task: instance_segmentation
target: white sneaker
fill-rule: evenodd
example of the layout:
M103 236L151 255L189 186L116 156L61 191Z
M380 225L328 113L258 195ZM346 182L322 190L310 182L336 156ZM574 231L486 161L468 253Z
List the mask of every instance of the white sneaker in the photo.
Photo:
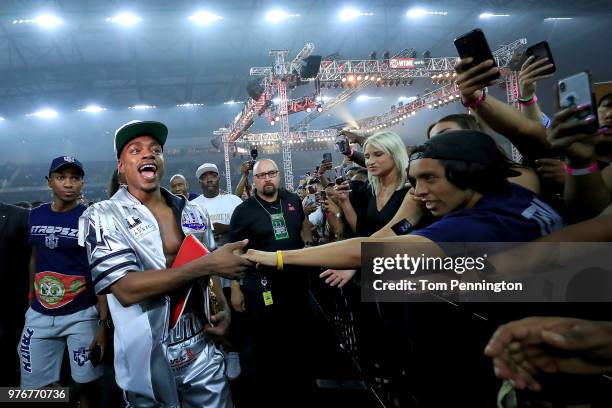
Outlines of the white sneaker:
M229 380L233 380L237 378L241 373L241 369L239 355L237 352L228 352L225 356L226 370L226 374Z

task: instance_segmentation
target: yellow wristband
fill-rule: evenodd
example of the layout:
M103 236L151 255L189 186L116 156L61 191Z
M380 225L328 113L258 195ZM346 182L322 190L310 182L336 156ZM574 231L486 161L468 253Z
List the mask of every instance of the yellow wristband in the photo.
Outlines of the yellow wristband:
M277 270L283 270L283 258L282 251L278 250L276 251L277 263Z

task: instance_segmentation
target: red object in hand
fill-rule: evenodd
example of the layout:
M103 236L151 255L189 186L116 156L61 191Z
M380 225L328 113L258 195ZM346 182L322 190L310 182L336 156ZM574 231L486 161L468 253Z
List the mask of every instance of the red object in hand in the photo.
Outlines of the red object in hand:
M187 235L187 236L182 243L178 253L172 265L173 268L183 265L209 253L208 249L198 240L192 235ZM193 281L190 285L175 290L170 293L171 306L170 325L169 324L170 329L174 328L184 310L189 296L194 285Z

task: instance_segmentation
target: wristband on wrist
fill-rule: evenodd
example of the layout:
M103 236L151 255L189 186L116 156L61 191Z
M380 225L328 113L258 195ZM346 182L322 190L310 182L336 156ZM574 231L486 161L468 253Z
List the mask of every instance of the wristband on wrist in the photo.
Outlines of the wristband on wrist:
M278 250L276 252L277 261L277 265L276 266L279 271L283 270L283 258L282 251Z
M530 106L536 103L537 103L538 99L536 95L534 94L532 97L528 98L519 98L517 99L518 103L522 105L523 106Z
M585 168L582 168L578 169L569 167L565 162L563 165L564 172L569 175L578 176L590 174L595 172L599 170L597 163L593 163L589 166Z
M461 97L461 102L464 107L474 110L481 107L484 102L486 98L486 88L484 88L481 94L477 100L472 102L465 102Z

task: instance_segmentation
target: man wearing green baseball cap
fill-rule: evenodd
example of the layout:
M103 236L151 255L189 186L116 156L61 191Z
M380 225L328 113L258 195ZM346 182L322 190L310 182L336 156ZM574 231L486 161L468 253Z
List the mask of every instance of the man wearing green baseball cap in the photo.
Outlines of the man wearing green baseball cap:
M84 213L78 241L87 247L92 278L96 292L107 296L115 327L115 367L117 384L125 391L131 406L200 407L230 408L232 404L222 351L215 346L214 338L225 333L229 325L230 316L228 304L220 288L218 275L233 279L238 278L250 263L232 252L242 250L246 242L231 243L211 253L176 267L172 267L185 237L191 235L199 240L211 251L216 248L208 214L182 197L174 195L160 186L164 170L163 147L167 138L168 129L163 123L151 121L131 121L116 130L114 142L119 174L124 177L126 186L119 189L111 199L94 204ZM211 310L208 286L211 281L219 308Z

